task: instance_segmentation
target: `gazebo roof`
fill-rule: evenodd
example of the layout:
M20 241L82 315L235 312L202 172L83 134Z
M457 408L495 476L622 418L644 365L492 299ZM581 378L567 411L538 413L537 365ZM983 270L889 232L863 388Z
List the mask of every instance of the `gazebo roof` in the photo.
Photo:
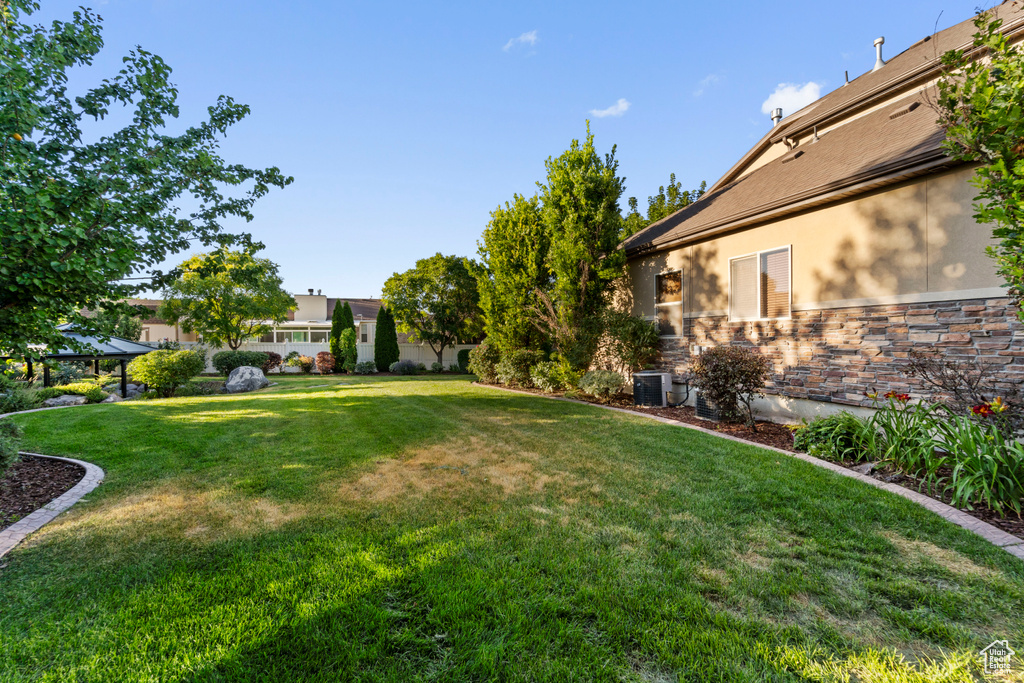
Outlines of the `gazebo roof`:
M62 348L58 350L48 350L46 357L59 360L90 360L98 357L110 359L133 358L146 354L154 350L151 346L117 337L111 337L106 341L101 341L98 337L83 335L74 331L70 324L65 324L57 327L65 336L91 348L92 353L81 353L70 348Z

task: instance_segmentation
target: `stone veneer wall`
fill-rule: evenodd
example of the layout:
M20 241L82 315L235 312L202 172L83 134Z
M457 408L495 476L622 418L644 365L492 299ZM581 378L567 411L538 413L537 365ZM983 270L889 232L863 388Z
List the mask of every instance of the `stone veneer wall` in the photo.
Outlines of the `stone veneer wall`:
M1003 366L1000 379L1007 383L1024 383L1024 330L1009 299L976 299L916 304L883 305L794 312L791 320L740 322L729 322L726 317L696 318L684 320L684 337L663 339L659 369L679 374L687 372L692 345L711 346L734 344L755 348L772 359L775 373L765 393L850 405L872 405L865 395L869 390L906 392L918 398L930 395L920 381L907 376L901 368L912 349L941 352L946 357L964 360L980 359Z

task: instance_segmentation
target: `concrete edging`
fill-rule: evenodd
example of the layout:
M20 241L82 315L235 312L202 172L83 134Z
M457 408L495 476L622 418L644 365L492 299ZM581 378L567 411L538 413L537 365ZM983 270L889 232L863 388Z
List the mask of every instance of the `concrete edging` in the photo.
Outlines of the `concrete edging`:
M473 382L473 385L522 395L586 405L649 419L671 425L699 431L716 437L762 448L804 461L843 476L855 479L872 486L901 496L918 504L946 520L975 534L1024 561L1024 540L1019 538L953 507L918 492L895 484L882 482L869 476L858 473L836 464L802 453L796 453L743 439L679 421L620 408L556 396L547 396L519 390Z
M96 488L105 477L104 471L96 465L76 459L32 453L22 452L21 455L59 460L76 464L82 466L86 471L83 478L69 490L0 532L0 557L2 557L28 536L44 526Z

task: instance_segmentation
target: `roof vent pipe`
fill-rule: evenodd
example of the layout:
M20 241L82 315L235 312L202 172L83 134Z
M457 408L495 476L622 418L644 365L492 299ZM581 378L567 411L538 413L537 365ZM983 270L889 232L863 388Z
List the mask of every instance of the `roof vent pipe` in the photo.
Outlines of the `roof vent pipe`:
M308 294L311 295L313 295L314 290L313 288L309 288L308 290Z
M771 119L773 122L773 127L778 125L783 117L783 110L780 108L775 108L771 114Z
M876 49L876 62L872 70L872 71L876 71L882 68L886 63L882 57L882 46L885 41L884 37L879 37L873 43Z

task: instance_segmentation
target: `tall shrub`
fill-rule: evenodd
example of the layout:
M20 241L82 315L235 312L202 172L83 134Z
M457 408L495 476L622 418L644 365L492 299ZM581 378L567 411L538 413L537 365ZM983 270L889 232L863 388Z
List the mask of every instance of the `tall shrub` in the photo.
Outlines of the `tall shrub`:
M391 365L400 359L400 354L397 337L396 323L388 307L382 306L378 311L375 333L374 348L374 361L379 372L387 372Z
M343 370L347 372L354 370L358 357L356 341L356 332L354 328L348 328L342 331L340 343L341 359L340 363ZM338 360L336 357L336 364Z
M543 220L550 242L547 262L554 280L550 294L539 290L535 292L541 303L537 311L539 320L551 334L559 354L575 368L584 369L590 365L596 351L600 328L600 314L604 309L609 286L621 274L625 259L624 251L617 249L622 222L618 201L624 189L624 180L617 175L618 163L615 159L615 147L603 158L597 153L588 122L585 142L573 140L568 150L558 157L546 160L547 180L540 187Z

